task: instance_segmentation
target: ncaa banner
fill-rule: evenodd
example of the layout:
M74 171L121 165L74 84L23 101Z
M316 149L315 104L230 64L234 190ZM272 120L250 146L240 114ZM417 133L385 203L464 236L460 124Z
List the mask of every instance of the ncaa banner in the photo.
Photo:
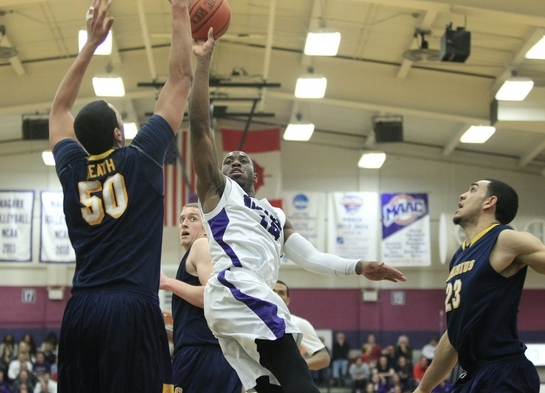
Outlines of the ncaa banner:
M370 261L377 261L378 224L379 220L378 211L378 194L373 192L353 192L347 193L337 192L329 194L328 213L328 252L342 257L360 259Z
M385 193L381 195L382 217L382 261L394 266L431 266L430 225L427 194L419 194Z
M63 207L63 191L42 191L41 196L42 208L41 227L40 262L53 262L64 263L75 262L75 252L71 244L68 234Z
M0 224L1 236L0 261L28 262L32 260L32 224L34 201L34 191L7 191L0 191Z
M282 192L283 200L283 209L287 217L294 227L296 231L312 244L318 251L325 252L326 214L325 209L327 194L319 192Z

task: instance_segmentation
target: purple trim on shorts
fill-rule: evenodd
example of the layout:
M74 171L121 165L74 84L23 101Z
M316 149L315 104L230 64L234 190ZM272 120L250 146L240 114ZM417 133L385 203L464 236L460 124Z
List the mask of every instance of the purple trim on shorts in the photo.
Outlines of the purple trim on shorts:
M241 290L237 288L225 278L225 271L223 271L218 274L218 281L228 288L236 299L243 303L253 311L265 324L272 332L275 336L277 338L284 336L286 327L284 319L277 316L277 306L273 303L244 294Z
M222 209L216 216L208 221L212 234L213 238L224 251L227 256L229 257L232 262L233 266L242 267L242 265L238 257L233 250L223 239L224 234L227 227L230 221L225 209Z

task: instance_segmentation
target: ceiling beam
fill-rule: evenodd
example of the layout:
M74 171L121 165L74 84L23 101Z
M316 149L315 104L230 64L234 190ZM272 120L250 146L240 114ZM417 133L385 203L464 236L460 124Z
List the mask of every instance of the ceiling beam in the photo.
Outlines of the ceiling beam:
M148 62L148 66L150 71L152 81L157 79L157 75L153 53L150 37L147 24L145 11L144 6L142 0L136 0L140 25L142 36L144 42L145 50Z
M460 140L461 136L465 133L472 124L468 123L465 123L459 130L455 135L444 147L442 153L442 157L445 158L449 157L460 143Z
M530 148L525 154L521 156L519 162L519 166L523 167L526 166L545 149L545 140L542 141L542 142L535 146Z
M21 76L26 74L26 71L17 55L14 56L8 59L16 75ZM4 47L13 48L7 34L4 33L3 37L0 36L0 44Z

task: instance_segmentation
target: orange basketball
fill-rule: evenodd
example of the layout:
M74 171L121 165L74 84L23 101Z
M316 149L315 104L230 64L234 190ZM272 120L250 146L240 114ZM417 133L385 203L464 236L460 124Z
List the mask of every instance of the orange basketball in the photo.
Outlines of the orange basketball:
M212 27L213 31L214 39L218 39L226 32L229 27L231 18L231 10L227 0L195 0L190 3L189 11L190 15L192 36L195 40L203 41L207 39L209 29Z

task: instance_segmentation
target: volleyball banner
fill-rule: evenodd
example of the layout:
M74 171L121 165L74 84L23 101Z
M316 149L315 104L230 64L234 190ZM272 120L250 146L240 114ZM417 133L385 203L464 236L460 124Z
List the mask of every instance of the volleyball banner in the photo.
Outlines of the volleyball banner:
M326 248L325 245L326 241L325 237L326 231L326 212L327 194L320 192L282 192L283 200L283 209L287 217L294 227L296 232L300 234L314 246L318 250L324 252Z
M260 130L251 130L247 131L224 128L221 129L223 154L226 154L231 151L242 150L250 156L254 165L254 170L258 177L255 184L256 198L266 198L273 206L282 207L282 201L280 197L282 183L281 178L280 131L279 127Z
M34 200L34 191L0 191L0 224L1 236L0 261L5 262L27 262L32 260L32 224Z
M346 258L362 259L369 261L377 261L378 224L379 222L378 207L378 194L373 192L351 192L347 193L337 192L329 194L328 213L328 239L327 244L328 252Z
M381 194L382 220L382 256L381 260L393 266L431 266L430 223L427 194L389 193Z
M41 209L42 213L41 218L40 262L47 262L66 263L75 262L76 259L74 250L69 239L63 207L63 191L41 191Z

